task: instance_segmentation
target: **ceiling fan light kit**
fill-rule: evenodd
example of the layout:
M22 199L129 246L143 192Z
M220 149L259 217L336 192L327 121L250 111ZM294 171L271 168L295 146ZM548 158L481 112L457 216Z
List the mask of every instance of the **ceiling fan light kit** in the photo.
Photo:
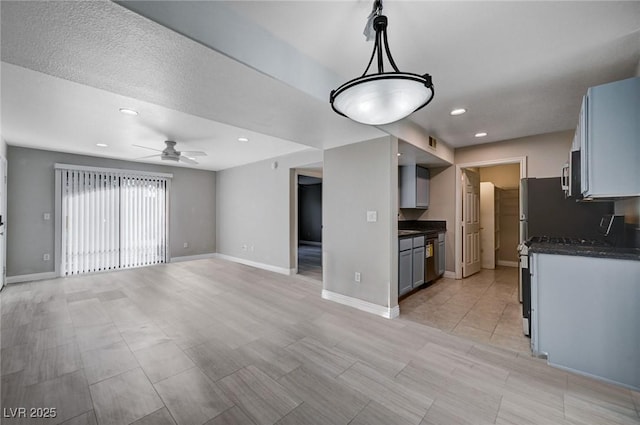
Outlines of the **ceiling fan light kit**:
M362 76L348 81L330 93L330 103L334 111L357 122L370 125L382 125L391 123L406 117L430 103L434 96L434 89L431 76L427 74L421 75L399 71L393 59L388 45L387 34L387 17L381 14L382 10L382 0L375 0L372 15L375 34L375 42L371 58ZM384 72L383 47L388 61L395 72ZM377 73L366 75L377 55Z
M174 148L177 142L170 140L164 142L166 146L165 150L161 150L140 145L132 145L134 146L159 152L161 153L159 154L152 155L139 158L137 159L144 159L158 157L163 160L178 162L183 162L194 165L199 164L193 157L202 156L206 156L207 154L201 151L178 151Z

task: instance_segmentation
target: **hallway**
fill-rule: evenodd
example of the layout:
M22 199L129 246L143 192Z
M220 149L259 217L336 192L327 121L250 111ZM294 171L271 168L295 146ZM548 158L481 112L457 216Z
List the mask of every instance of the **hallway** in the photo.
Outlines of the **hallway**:
M494 270L484 269L477 274L463 280L441 278L432 285L413 294L400 302L401 317L420 323L435 327L453 334L520 352L529 352L530 339L523 335L522 326L521 305L518 299L518 268L499 267Z

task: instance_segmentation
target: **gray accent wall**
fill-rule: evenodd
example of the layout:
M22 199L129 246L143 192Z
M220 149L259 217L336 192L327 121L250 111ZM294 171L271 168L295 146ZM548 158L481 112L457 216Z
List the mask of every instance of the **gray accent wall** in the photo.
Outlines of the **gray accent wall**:
M170 196L169 251L171 257L190 256L216 252L216 219L215 212L216 176L215 172L110 159L9 146L8 151L8 203L7 226L7 276L14 276L54 271L54 255L55 193L54 164L58 163L168 173L173 173ZM51 220L45 221L42 216L46 212L51 213ZM45 253L51 254L51 261L42 261ZM184 248L185 241L189 247Z
M397 306L397 205L398 181L397 138L387 136L382 138L327 150L324 155L323 176L323 285L325 290L355 298L382 306L391 308ZM367 211L377 211L377 222L367 222ZM361 273L361 282L355 282L355 272Z
M288 271L295 268L294 256L291 248L296 248L295 229L292 224L295 219L295 204L297 184L294 178L295 168L322 161L322 150L310 149L301 152L224 170L217 173L216 188L216 217L217 221L216 240L217 253L248 261L259 263Z

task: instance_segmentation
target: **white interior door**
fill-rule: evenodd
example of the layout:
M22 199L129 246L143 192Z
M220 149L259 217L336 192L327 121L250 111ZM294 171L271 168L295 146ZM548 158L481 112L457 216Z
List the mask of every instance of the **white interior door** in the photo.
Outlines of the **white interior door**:
M0 289L5 285L6 281L6 220L7 202L6 198L7 178L6 159L0 156Z
M468 169L464 169L463 172L463 271L463 277L468 277L480 271L481 267L480 242L480 178L478 173Z

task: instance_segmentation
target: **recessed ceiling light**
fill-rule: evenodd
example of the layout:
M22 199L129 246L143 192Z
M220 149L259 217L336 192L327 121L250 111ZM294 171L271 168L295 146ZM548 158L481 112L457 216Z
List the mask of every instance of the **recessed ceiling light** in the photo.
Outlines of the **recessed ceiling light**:
M478 138L487 136L487 133L485 132L479 132L475 134L475 138L476 137Z
M467 110L463 108L456 108L458 109L453 109L450 113L450 115L455 116L464 114Z
M403 154L398 152L397 155L398 157L402 155Z
M108 147L108 145L103 143L97 143L96 146L101 147Z
M119 111L124 114L128 115L137 116L138 114L138 112L132 109L124 108L120 108Z
M238 140L240 142L248 142L249 140L248 138L244 137L239 137Z

